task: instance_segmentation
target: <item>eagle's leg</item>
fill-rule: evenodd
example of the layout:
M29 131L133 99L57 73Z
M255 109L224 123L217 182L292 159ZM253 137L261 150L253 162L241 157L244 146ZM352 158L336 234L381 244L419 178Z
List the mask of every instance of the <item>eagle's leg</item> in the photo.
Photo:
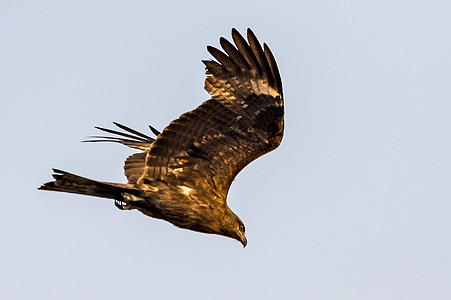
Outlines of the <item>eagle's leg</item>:
M115 206L120 209L123 210L130 210L135 208L135 206L133 204L133 202L142 201L145 199L126 193L122 193L122 199L115 199Z

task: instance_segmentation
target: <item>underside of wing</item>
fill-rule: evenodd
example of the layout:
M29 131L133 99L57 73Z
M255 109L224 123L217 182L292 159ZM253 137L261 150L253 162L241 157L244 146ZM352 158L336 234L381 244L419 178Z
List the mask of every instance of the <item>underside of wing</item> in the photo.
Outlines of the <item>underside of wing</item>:
M137 183L145 183L154 180L162 180L169 184L180 185L202 189L210 188L219 193L227 193L230 184L239 171L254 159L274 149L280 144L283 134L283 119L284 115L282 83L274 57L266 44L262 47L252 31L248 28L246 41L234 28L231 33L235 46L224 38L219 39L224 52L211 46L207 48L216 60L203 61L206 66L205 88L213 97L193 110L184 114L169 124L151 145L145 163L145 172Z
M141 153L136 153L132 155L127 158L124 164L124 172L127 178L128 182L129 183L136 184L138 180L142 175L144 171L145 167L145 163L147 152L139 152Z

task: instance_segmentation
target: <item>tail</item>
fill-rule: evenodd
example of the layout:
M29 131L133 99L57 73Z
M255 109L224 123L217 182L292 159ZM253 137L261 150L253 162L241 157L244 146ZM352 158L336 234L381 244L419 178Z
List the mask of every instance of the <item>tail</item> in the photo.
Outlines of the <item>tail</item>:
M79 176L57 169L53 169L54 174L52 175L55 180L51 182L48 182L39 187L39 190L44 190L55 191L79 194L112 199L119 200L123 200L122 193L125 193L136 195L140 192L131 185L127 184L108 183L96 181Z

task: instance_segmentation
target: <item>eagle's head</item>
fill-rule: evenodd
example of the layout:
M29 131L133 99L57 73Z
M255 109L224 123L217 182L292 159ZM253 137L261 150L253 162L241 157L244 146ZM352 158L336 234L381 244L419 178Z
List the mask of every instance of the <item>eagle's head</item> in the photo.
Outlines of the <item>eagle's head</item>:
M246 247L247 243L247 239L245 235L245 227L243 223L239 217L237 216L229 209L229 212L228 216L223 219L223 223L221 227L221 233L226 236L233 238L239 241L244 246L242 247Z
M246 247L247 243L247 239L245 235L245 227L242 221L238 218L238 227L235 231L236 235L235 234L235 239L236 239L242 243L243 247Z

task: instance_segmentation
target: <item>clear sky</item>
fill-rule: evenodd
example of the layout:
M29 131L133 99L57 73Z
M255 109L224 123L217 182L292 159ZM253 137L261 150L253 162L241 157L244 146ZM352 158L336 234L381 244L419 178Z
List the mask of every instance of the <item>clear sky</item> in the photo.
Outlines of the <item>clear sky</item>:
M451 1L138 1L43 1L0 1L0 72L1 126L0 299L451 299ZM249 244L245 249L235 240L178 229L170 224L133 212L117 210L111 201L75 195L38 191L37 187L50 180L52 166L98 180L124 182L123 160L134 151L120 145L79 143L88 136L97 134L94 126L111 127L113 120L146 132L148 123L161 130L172 120L209 98L203 89L204 69L201 59L209 58L206 45L217 46L220 35L229 38L232 26L243 32L249 27L271 47L281 70L286 106L286 132L280 148L250 164L236 179L229 195L229 206L244 220Z

